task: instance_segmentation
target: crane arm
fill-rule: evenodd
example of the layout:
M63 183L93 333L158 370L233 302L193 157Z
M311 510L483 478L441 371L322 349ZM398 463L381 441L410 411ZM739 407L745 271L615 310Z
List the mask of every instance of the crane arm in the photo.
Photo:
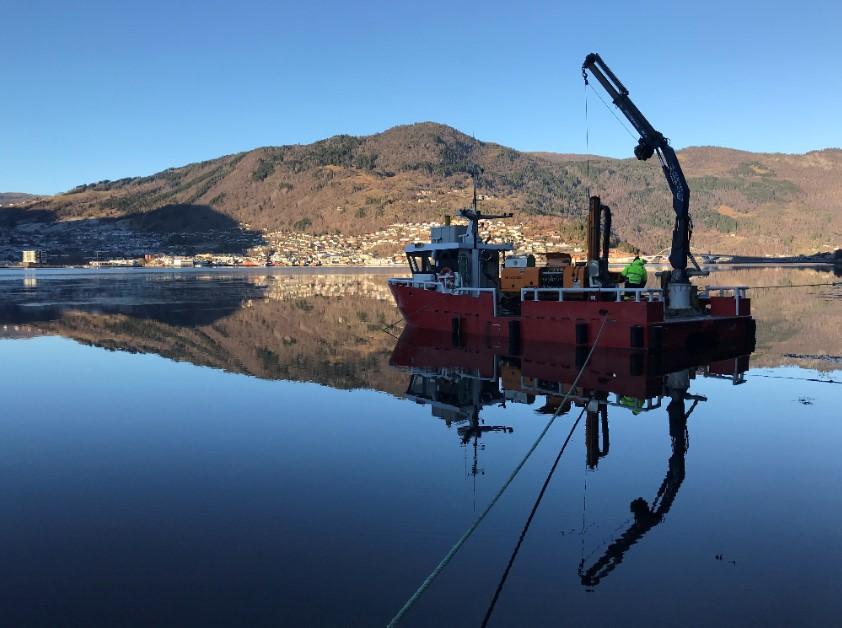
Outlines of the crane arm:
M627 551L663 520L669 511L685 478L684 452L676 452L671 456L667 473L651 505L641 498L633 500L630 507L635 519L628 529L609 545L602 557L586 569L583 561L579 567L579 575L583 586L594 587L623 561Z
M668 461L668 469L663 481L650 505L641 497L631 501L630 508L635 520L627 530L608 546L604 554L586 570L584 560L579 564L579 575L583 586L594 587L622 562L628 550L648 533L653 528L662 522L669 512L686 477L685 458L689 445L689 436L687 430L687 420L699 402L705 398L687 394L686 390L674 396L668 407L670 433L672 453ZM693 399L694 403L685 412L684 399Z
M635 156L640 160L648 160L653 154L657 154L664 174L672 194L676 220L672 237L672 246L669 258L673 271L673 281L687 282L687 266L690 253L689 245L692 227L689 212L689 188L675 152L669 144L668 139L654 128L631 100L627 89L597 53L591 53L586 58L582 67L584 81L588 84L588 71L601 84L611 98L613 102L641 136L634 150Z

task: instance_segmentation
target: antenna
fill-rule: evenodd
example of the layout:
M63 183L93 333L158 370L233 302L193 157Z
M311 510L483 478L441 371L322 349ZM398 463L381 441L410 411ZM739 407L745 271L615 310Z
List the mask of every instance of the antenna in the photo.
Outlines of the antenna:
M477 209L478 199L477 194L478 180L479 176L483 173L483 169L475 164L471 169L470 173L472 177L473 187L473 195L472 206L475 212Z

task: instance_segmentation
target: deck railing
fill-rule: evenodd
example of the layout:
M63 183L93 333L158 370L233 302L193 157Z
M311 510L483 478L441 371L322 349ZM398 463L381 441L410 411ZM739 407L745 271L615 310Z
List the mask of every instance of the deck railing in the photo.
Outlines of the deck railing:
M423 289L432 290L445 291L446 289L444 281L440 280L436 281L422 280L416 280L412 278L390 278L388 281L389 284L398 285Z
M714 286L708 285L699 290L699 298L709 298L714 293L718 293L714 296L725 297L730 297L735 299L735 315L740 316L740 300L746 298L748 286Z
M597 300L600 294L613 295L616 302L624 301L629 296L636 302L646 301L651 302L664 302L663 290L651 288L630 288L619 286L615 287L593 288L521 288L521 301L554 300L540 297L542 295L555 296L556 301L563 302L565 295L582 294L592 295L596 298L588 300Z

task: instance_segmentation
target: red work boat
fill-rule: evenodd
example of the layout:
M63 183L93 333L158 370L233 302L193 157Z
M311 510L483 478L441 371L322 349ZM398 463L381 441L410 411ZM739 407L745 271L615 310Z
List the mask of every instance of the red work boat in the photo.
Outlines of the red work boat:
M484 215L477 209L475 188L473 208L459 211L468 225L444 225L431 228L431 242L411 244L405 248L412 277L391 279L388 285L407 324L420 328L451 332L456 339L464 335L508 338L510 342L546 342L581 345L599 343L600 347L639 349L651 351L694 350L712 345L735 344L754 337L755 325L744 286L697 286L690 283L691 276L708 275L697 266L690 251L689 189L677 158L666 138L652 127L629 98L627 90L596 53L586 58L582 71L596 77L641 136L634 153L642 161L657 153L671 191L676 218L670 257L671 271L660 272L658 288L628 287L618 273L609 272L608 258L612 211L595 196L590 198L587 261L575 262L564 253L548 254L547 266L536 268L533 256L505 256L513 245L484 242L478 229L482 219L510 217Z
M390 289L406 322L417 328L451 332L456 338L463 335L509 338L513 342L546 342L574 345L592 344L599 334L600 347L659 350L694 350L712 345L735 344L754 335L754 323L745 287L688 286L688 299L675 308L670 302L669 288L628 288L617 283L615 274L607 271L607 256L577 263L561 258L544 267L529 266L530 260L511 256L500 271L501 253L511 250L511 244L488 244L479 238L478 223L484 217L476 210L463 210L462 214L470 220L469 225L433 227L431 243L408 245L406 252L412 274L409 278L389 279Z

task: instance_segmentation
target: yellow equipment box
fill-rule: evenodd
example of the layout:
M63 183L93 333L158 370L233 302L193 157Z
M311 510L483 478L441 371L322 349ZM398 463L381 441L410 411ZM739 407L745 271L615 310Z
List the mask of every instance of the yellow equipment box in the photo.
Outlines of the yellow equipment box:
M526 267L524 268L503 268L501 272L501 290L508 292L519 292L522 288L539 287L540 279L540 268L536 267Z

